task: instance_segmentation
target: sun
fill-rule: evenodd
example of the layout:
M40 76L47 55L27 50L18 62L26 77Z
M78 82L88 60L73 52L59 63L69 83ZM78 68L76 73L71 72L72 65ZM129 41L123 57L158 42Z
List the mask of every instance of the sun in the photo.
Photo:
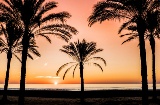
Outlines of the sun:
M59 83L56 81L55 80L54 85L57 85Z

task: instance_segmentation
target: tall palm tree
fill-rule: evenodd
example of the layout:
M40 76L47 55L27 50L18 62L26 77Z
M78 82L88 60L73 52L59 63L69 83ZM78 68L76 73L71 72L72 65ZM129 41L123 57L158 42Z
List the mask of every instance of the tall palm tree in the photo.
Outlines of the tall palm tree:
M19 26L17 26L11 21L12 22L8 22L6 25L6 31L2 25L1 26L3 32L2 32L4 35L6 39L6 44L5 42L1 37L0 40L1 47L0 45L1 49L0 48L1 52L6 52L7 54L7 65L6 76L5 80L4 91L2 100L3 102L7 102L8 101L7 98L7 90L8 86L9 76L10 65L12 57L12 53L13 45L14 47L16 43L17 43L21 36L21 32L20 28L19 31L15 30L16 27L18 30ZM16 54L15 56L17 57Z
M155 60L155 39L154 39L155 37L160 38L160 8L159 11L147 12L146 25L147 23L147 29L150 34L149 33L148 37L150 44L152 52L152 71L153 87L153 99L155 100L157 98L156 91L156 75Z
M19 105L24 105L25 84L26 67L27 55L29 44L29 40L30 38L36 36L34 35L39 35L46 38L48 41L49 37L46 35L56 35L66 41L68 41L72 36L72 35L77 33L77 31L74 27L68 26L70 25L65 24L66 19L71 17L71 15L67 12L63 12L55 13L47 12L57 7L57 3L53 1L47 2L44 1L46 0L4 0L5 3L0 3L0 9L5 12L7 11L9 14L13 14L15 11L19 14L24 25L24 34L22 40L23 49L22 54L22 62L21 71L20 90L19 101ZM40 31L36 31L37 29L39 30L40 24L42 27L42 32ZM49 21L51 21L50 25L46 23ZM33 34L34 32L36 33L38 32L38 34ZM46 14L49 13L51 14Z
M73 43L72 42L68 45L64 45L63 47L64 48L59 50L65 53L71 57L73 57L71 58L77 62L70 62L63 65L59 68L56 74L58 77L59 72L65 67L71 65L69 64L73 64L65 71L63 78L64 79L66 74L66 72L67 74L70 69L73 69L73 76L74 78L74 73L77 67L79 66L80 71L81 85L81 101L83 104L84 100L84 95L83 97L84 89L84 80L83 75L84 65L87 64L92 64L98 67L103 71L103 70L100 64L93 62L93 60L101 60L106 66L106 62L103 58L99 57L90 57L97 53L103 51L103 49L97 49L96 47L96 43L94 42L85 42L87 41L83 39L81 43L78 39L78 41ZM92 62L88 62L90 61L92 60Z
M140 57L141 61L141 67L142 85L142 104L144 105L148 105L148 89L147 72L146 53L144 37L144 34L146 30L146 26L147 27L145 23L146 12L149 10L153 10L158 9L159 5L159 4L158 0L104 0L106 1L101 1L94 5L94 9L93 12L89 18L89 26L92 26L94 23L99 22L101 23L102 22L106 20L121 19L126 19L131 21L129 22L135 22L135 23L137 26L137 30L139 38Z
M153 88L153 99L156 99L157 95L156 94L156 75L155 70L156 72L155 67L155 38L158 38L159 40L160 36L160 24L159 19L160 21L159 15L160 17L160 11L156 10L157 11L147 11L147 15L145 20L147 28L146 32L145 33L145 39L148 39L149 40L152 52L152 72ZM127 40L125 40L122 44L126 42L130 41L137 38L138 36L137 30L137 26L133 23L131 22L127 22L123 24L119 31L120 34L122 30L125 29L132 31L131 33L126 33L128 34L121 35L121 37L128 36L129 36ZM129 23L131 24L126 24Z
M8 24L7 22L6 29L1 25L0 35L2 35L1 34L5 36L6 41L2 38L0 37L0 49L1 53L3 52L7 53L7 65L6 76L5 80L4 89L2 101L5 102L7 102L8 101L7 96L8 83L9 79L9 75L10 67L12 56L13 54L21 63L21 59L15 54L17 53L21 53L22 51L22 46L20 41L19 43L19 41L21 37L22 29L14 24L13 22L9 22ZM29 49L31 53L40 57L40 56L39 52L34 48L36 47L34 41L35 40L30 40L30 44ZM29 53L28 52L28 57L32 59L33 59L32 55Z

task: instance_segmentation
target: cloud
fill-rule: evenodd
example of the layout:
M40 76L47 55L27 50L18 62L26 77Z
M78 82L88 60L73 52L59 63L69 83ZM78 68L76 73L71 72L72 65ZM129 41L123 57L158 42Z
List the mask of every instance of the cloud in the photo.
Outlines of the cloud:
M57 76L55 77L52 78L61 78Z
M59 79L61 77L49 76L37 76L34 78L50 78Z
M37 76L34 78L44 78L44 76Z

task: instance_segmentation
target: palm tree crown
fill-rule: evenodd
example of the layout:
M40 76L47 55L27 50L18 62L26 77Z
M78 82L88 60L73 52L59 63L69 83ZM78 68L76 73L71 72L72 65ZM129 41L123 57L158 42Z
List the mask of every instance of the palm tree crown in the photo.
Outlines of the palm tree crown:
M147 11L147 16L145 18L145 23L146 27L145 36L144 35L145 39L149 39L149 41L151 37L156 38L158 38L159 40L160 36L160 16L159 18L160 14L160 11L157 10L153 11ZM129 31L129 33L123 34L119 37L129 36L127 37L129 38L122 43L122 44L132 40L138 38L137 25L133 22L128 21L128 22L123 23L123 24L120 28L118 33L120 34L124 29Z
M18 27L14 24L8 24L7 23L6 28L2 25L1 24L0 35L4 35L5 41L1 36L0 39L0 49L1 53L3 52L8 53L9 50L11 50L11 54L13 54L21 63L21 59L17 56L17 54L21 54L23 49L22 42L21 37L22 39L23 29L20 28L22 27ZM37 46L36 45L34 38L31 38L29 42L28 56L31 60L32 59L34 58L32 56L31 53L35 55L40 57L41 56L37 49L35 49L39 47Z
M90 16L88 22L89 20L89 26L91 26L95 23L98 22L102 22L106 20L121 19L127 19L130 21L125 24L130 24L132 22L138 22L139 18L145 18L147 14L146 12L152 10L158 9L160 4L158 0L104 0L99 2L95 5L94 6L93 12ZM141 28L143 28L142 26Z
M94 42L85 42L87 41L83 39L81 43L79 40L76 42L72 43L72 42L68 45L63 46L63 47L64 48L59 50L65 53L71 57L72 59L76 61L77 62L70 62L65 64L61 66L57 72L57 76L61 70L65 67L71 64L74 64L68 68L65 72L63 78L64 79L66 74L69 70L73 68L73 76L74 78L74 73L77 67L80 66L80 62L82 62L83 66L85 64L93 63L92 64L98 67L103 71L103 70L100 64L94 62L90 62L88 61L95 60L101 60L106 66L106 62L103 58L99 57L90 57L93 55L99 52L103 51L103 49L97 49L96 47L96 43Z

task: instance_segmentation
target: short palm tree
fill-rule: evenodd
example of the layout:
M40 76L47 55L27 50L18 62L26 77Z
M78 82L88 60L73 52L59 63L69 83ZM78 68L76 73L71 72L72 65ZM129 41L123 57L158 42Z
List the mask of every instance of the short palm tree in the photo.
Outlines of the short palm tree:
M67 12L61 12L57 13L47 12L57 7L57 2L52 1L46 2L44 1L46 0L4 0L4 4L2 1L0 4L0 11L1 9L4 14L6 12L11 15L15 13L16 12L20 17L24 25L24 33L22 39L22 43L23 47L22 56L21 75L20 85L20 89L19 102L18 100L19 105L24 105L25 84L26 67L27 55L28 51L29 43L30 38L36 36L34 35L38 35L44 37L49 41L50 41L48 35L55 35L61 38L66 41L68 41L72 36L72 35L77 33L77 31L74 27L68 26L70 25L65 24L66 19L71 17L71 15Z
M3 102L7 102L8 101L7 96L7 92L9 77L10 66L12 57L13 54L21 63L21 59L15 54L17 53L21 53L22 51L22 43L20 41L22 30L20 27L16 26L13 22L8 22L10 23L6 24L6 29L5 29L2 24L1 26L0 35L4 35L6 40L6 41L1 38L0 36L0 49L1 53L3 52L7 53L7 65L6 76L5 80L4 91L2 100ZM30 40L30 44L29 49L31 53L40 57L40 56L39 52L34 48L37 47L35 44L34 40ZM32 59L33 59L32 55L29 53L28 52L28 57Z
M156 97L156 75L155 70L156 72L155 67L155 38L158 38L159 40L160 36L160 24L159 19L160 11L156 11L158 10L154 11L147 11L147 16L145 20L147 28L146 32L145 33L145 39L148 39L149 40L152 52L152 72L153 88L153 99L156 99L157 95ZM123 29L126 29L133 32L129 33L126 34L120 36L122 37L127 36L129 36L127 40L125 40L122 44L126 42L128 42L134 39L138 38L137 27L133 22L127 22L123 24L119 31L120 34Z
M59 68L56 74L58 77L59 72L65 67L71 65L69 64L73 64L65 71L63 78L64 79L66 74L67 74L70 69L73 69L73 76L74 78L74 73L77 67L79 67L80 71L81 85L81 101L83 104L84 100L84 95L83 97L84 89L84 80L83 75L84 65L87 64L91 63L92 64L98 67L103 71L103 70L100 64L93 62L89 62L92 60L101 60L106 66L106 62L103 58L99 57L90 57L97 53L103 51L103 49L97 49L96 47L96 43L94 42L85 42L87 41L83 39L81 43L78 39L78 41L73 43L72 42L68 45L63 46L63 47L64 48L59 50L65 53L71 57L73 57L71 58L77 62L70 62L63 65Z
M145 32L147 27L145 23L146 12L149 10L155 10L159 8L160 2L157 0L105 0L99 2L95 5L94 6L93 12L90 16L88 22L89 20L89 26L91 26L95 23L98 22L102 22L106 20L112 20L116 19L120 20L121 19L126 19L131 21L129 22L135 22L135 23L137 26L137 30L139 38L140 57L141 61L141 67L142 85L142 104L144 105L148 105L148 89L147 72L146 53L144 37Z

